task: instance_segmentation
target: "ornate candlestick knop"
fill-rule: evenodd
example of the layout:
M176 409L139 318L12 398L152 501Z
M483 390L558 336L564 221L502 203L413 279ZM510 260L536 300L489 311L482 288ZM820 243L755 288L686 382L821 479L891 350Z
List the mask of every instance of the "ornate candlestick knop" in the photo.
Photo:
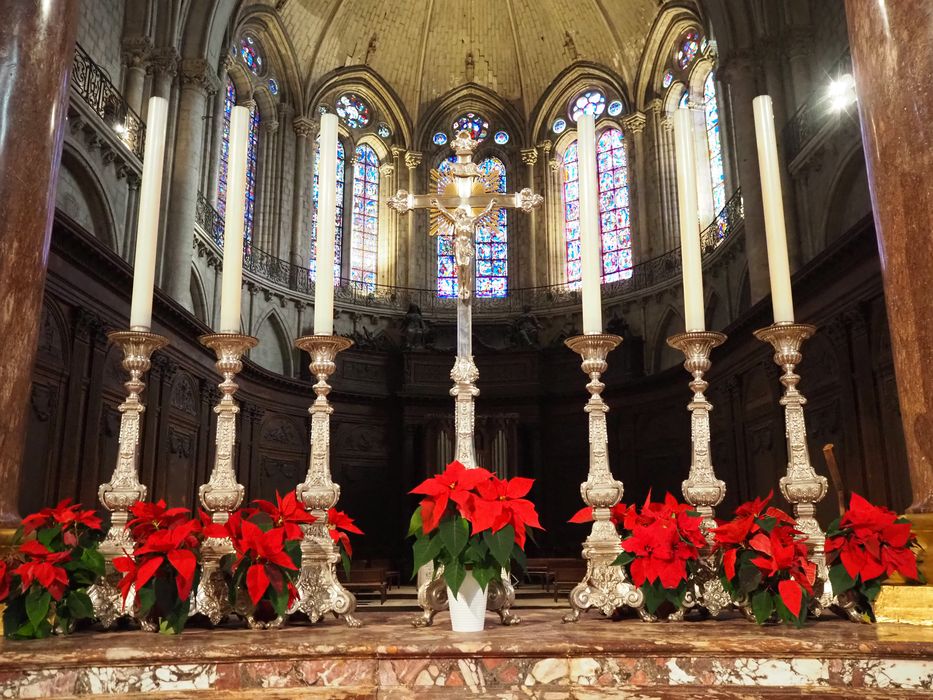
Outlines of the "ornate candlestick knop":
M644 595L628 579L623 567L611 564L621 552L621 539L610 518L610 509L622 500L623 484L614 479L610 471L607 446L608 440L605 415L609 409L600 395L605 387L600 376L607 370L607 354L621 343L622 337L609 334L591 334L571 337L564 342L567 346L582 357L581 369L591 379L587 385L590 396L584 410L588 415L589 431L589 470L587 480L581 484L580 491L584 502L593 509L594 521L592 530L583 547L583 557L587 563L585 579L570 592L571 612L563 618L564 622L576 622L587 608L595 607L608 616L618 607L627 606L637 610L644 616Z
M717 573L716 557L713 553L713 535L711 531L715 526L715 507L722 503L726 490L725 483L716 477L711 455L711 437L709 415L713 407L704 394L709 385L704 376L711 366L710 355L713 348L720 346L727 338L721 332L690 331L667 338L668 345L681 351L685 357L684 367L693 377L689 384L693 396L687 407L691 414L691 462L688 478L682 482L682 492L686 501L697 509L702 518L701 527L708 543L701 554L701 568L694 582L696 591L685 599L685 608L699 605L705 608L714 616L731 603L731 599L724 589ZM685 609L681 609L673 617L682 617Z
M234 378L242 369L241 356L259 343L255 337L230 332L200 336L199 340L202 345L213 350L217 357L216 368L224 379L218 386L223 396L213 410L217 415L216 450L214 465L208 482L200 486L198 493L201 506L211 515L213 523L226 523L231 512L241 506L245 489L237 480L235 465L236 417L240 410L233 397L238 388ZM220 558L234 551L228 538L208 538L201 544L202 575L196 592L193 611L208 617L212 624L218 624L232 612L227 584L220 569Z
M310 463L305 481L297 486L297 497L316 519L314 523L304 526L305 535L301 545L302 556L301 569L297 585L298 596L288 613L303 612L315 623L329 611L342 618L349 627L358 627L362 623L353 615L357 599L337 580L335 566L340 560L340 554L329 533L327 515L328 510L336 505L340 496L340 486L332 481L330 467L330 416L333 411L327 397L331 389L326 380L336 371L335 357L338 353L351 347L353 342L346 338L334 335L310 335L295 340L295 346L311 355L310 371L318 380L313 387L316 398L309 410L312 422Z
M807 399L796 389L801 377L793 371L802 359L801 346L816 332L816 327L810 324L790 323L776 323L768 327L755 331L756 338L772 345L775 351L773 360L784 371L780 379L785 391L779 403L784 406L788 460L787 473L779 482L781 492L787 501L792 505L797 529L805 534L812 557L818 568L818 576L824 581L823 592L817 604L824 607L832 603L832 594L825 558L825 534L815 517L815 504L822 500L828 492L828 482L825 477L817 474L811 464L808 451L803 407Z
M151 354L169 343L167 338L150 332L131 330L108 333L108 340L122 349L124 357L122 365L129 375L129 379L124 385L128 393L127 397L118 408L121 414L117 463L110 481L100 485L98 492L100 502L111 514L111 525L99 550L104 557L107 571L105 576L89 590L96 614L106 628L110 626L122 615L123 603L115 584L119 577L112 567L113 558L133 549L133 543L125 526L128 521L129 509L137 500L145 500L148 490L139 480L138 459L141 422L145 409L140 397L145 385L142 378L149 369ZM128 599L128 609L133 609Z

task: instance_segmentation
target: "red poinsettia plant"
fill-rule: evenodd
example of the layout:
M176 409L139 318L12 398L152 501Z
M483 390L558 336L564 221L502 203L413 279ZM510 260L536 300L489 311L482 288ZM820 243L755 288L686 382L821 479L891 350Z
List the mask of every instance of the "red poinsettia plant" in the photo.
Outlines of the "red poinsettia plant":
M104 572L104 561L97 548L102 540L101 521L93 510L82 510L81 504L72 504L69 498L52 508L45 508L25 518L15 537L19 543L16 557L10 562L0 562L0 601L6 600L7 606L3 616L6 635L13 638L43 638L54 632L65 633L72 630L76 622L93 618L94 612L87 590Z
M268 621L278 617L283 617L297 596L295 581L300 569L301 554L300 543L304 536L303 526L314 522L315 518L302 506L293 490L283 497L276 492L276 502L257 499L250 505L233 512L224 524L205 524L204 532L207 537L229 538L235 552L225 557L222 563L231 578L230 593L231 603L238 609L238 597L244 592L249 597L256 618Z
M773 492L763 499L756 499L737 508L734 519L713 529L717 549L722 552L722 581L725 588L739 605L752 614L759 625L776 617L800 627L806 619L809 601L813 597L816 580L816 565L808 558L808 549L801 532L794 527L794 520L785 512L769 505Z
M700 525L702 519L700 515L668 493L663 502L652 502L650 493L640 512L634 507L616 506L614 516L628 534L621 542L622 552L613 564L627 567L634 585L642 591L645 597L645 608L653 615L667 602L676 609L682 606L692 577L699 565L700 550L706 543Z
M909 580L924 583L922 573L918 571L916 550L920 548L909 521L886 508L874 505L853 492L847 512L829 525L825 547L830 580L834 595L853 600L856 610L870 621L875 621L873 605L884 579L896 573Z
M133 518L127 523L134 545L133 552L113 560L114 568L123 574L119 586L125 604L131 590L135 591L134 605L136 618L156 624L162 633L181 633L189 617L191 593L196 586L200 572L199 549L203 536L201 520L192 518L189 510L182 508L168 508L164 500L156 502L138 501L129 508Z
M443 473L427 479L410 492L424 496L411 519L409 535L414 537L414 572L429 562L435 563L435 572L442 564L447 585L456 596L469 570L484 591L490 581L499 576L502 569L510 570L513 558L523 566L525 545L529 527L542 529L533 503L525 498L534 483L527 478L500 479L484 468L468 469L457 460L448 465Z
M354 523L354 519L343 512L332 508L327 512L327 523L330 536L338 548L345 573L349 576L350 572L352 556L352 549L349 534L355 534L364 535L363 531Z

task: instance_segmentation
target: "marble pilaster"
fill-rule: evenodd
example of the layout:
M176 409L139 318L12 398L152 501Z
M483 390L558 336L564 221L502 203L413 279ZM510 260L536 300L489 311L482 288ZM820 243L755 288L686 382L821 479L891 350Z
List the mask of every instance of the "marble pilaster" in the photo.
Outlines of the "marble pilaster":
M847 0L846 10L871 198L880 254L900 407L910 473L913 500L909 510L915 513L933 514L933 313L933 298L928 291L933 274L933 257L926 246L933 229L933 193L927 177L933 165L933 93L928 77L933 73L933 5L925 2L893 2L881 3Z
M0 218L0 337L3 346L0 355L0 495L0 541L5 540L19 524L18 501L21 464L25 438L33 365L36 351L55 202L55 191L61 156L79 5L78 0L52 0L41 4L16 0L0 0L0 130L0 190L3 194L3 214Z

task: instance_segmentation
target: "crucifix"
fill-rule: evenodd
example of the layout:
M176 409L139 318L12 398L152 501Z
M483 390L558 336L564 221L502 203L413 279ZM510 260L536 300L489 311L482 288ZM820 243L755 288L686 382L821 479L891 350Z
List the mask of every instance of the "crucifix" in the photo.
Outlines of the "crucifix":
M446 173L433 172L438 193L417 195L401 190L386 203L401 214L417 209L433 209L431 235L450 235L457 269L457 354L450 376L454 383L450 393L454 398L455 458L468 468L476 468L474 436L475 413L473 400L479 393L476 383L479 373L472 356L472 300L475 295L475 230L493 219L500 208L516 208L528 213L544 201L528 187L516 193L499 193L501 173L485 172L472 159L479 142L466 130L459 132L450 144L455 156ZM415 626L430 625L434 616L446 605L446 587L441 576L419 585L419 603L425 612L414 621ZM521 621L509 612L514 599L514 592L507 574L501 579L490 582L488 609L497 611L503 624L514 624Z

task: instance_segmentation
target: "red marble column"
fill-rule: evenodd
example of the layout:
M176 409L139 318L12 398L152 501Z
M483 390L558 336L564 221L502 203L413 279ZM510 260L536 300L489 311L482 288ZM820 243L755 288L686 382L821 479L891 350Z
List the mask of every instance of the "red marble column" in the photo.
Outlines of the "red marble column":
M933 255L930 248L933 225L933 189L929 180L933 167L933 89L929 80L933 72L933 3L898 0L846 0L846 11L858 94L862 133L883 275L900 405L909 462L913 500L909 510L916 513L933 513L933 296L929 290L933 275Z
M9 528L18 526L17 502L28 405L55 202L55 190L61 153L78 14L78 0L0 0L0 183L0 326L0 540Z

